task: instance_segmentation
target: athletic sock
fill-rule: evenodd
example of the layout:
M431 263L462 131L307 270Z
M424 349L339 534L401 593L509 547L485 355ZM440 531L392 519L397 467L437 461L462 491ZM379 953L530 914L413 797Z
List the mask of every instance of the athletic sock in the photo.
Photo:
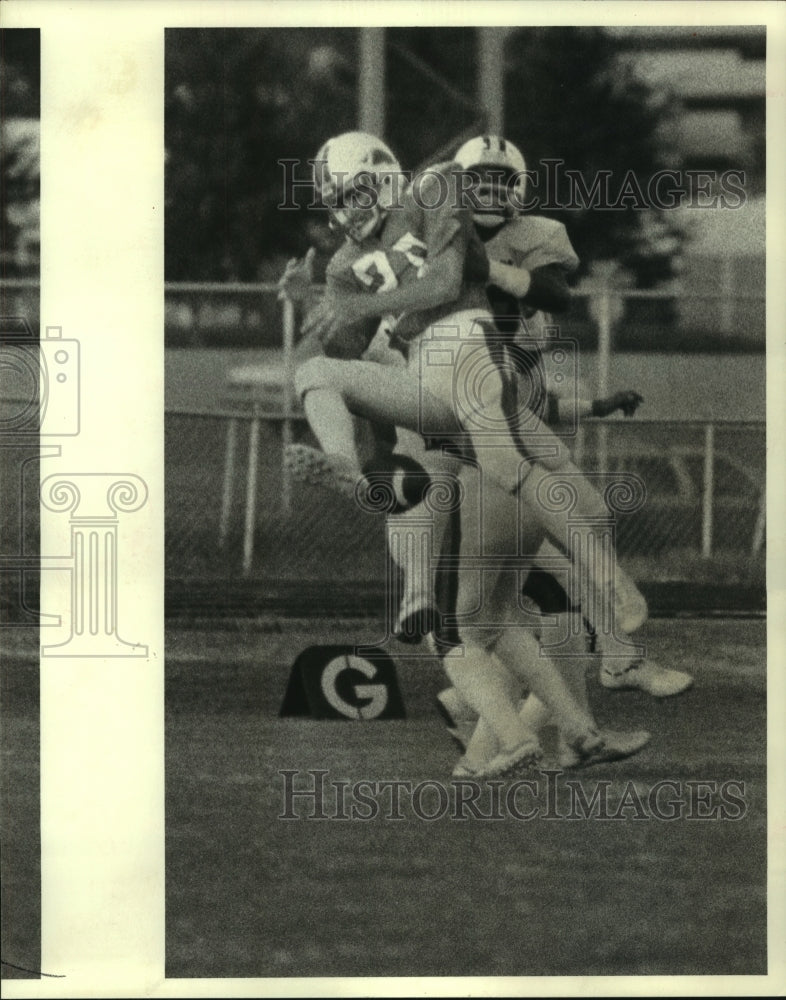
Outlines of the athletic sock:
M513 696L514 679L494 655L479 647L464 645L462 657L451 653L445 658L445 669L450 679L463 697L487 723L503 751L511 750L520 745L529 735L520 722L517 709L518 698Z
M360 464L356 449L354 420L340 393L331 389L312 389L305 393L303 405L309 424L325 453L331 455L341 455L351 461L353 470L360 474Z
M500 658L514 669L529 690L551 710L553 722L572 739L575 735L586 734L595 730L595 723L586 708L577 701L553 661L542 654L538 642L531 633L525 630L507 630L499 639L496 650Z

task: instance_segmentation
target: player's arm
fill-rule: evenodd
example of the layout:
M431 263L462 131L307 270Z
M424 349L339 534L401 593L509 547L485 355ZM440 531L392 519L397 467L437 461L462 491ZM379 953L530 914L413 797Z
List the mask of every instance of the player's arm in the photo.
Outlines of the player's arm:
M300 361L321 353L329 357L347 360L360 358L373 339L379 326L379 321L375 319L362 319L336 328L329 338L320 336L319 331L307 328L307 322L303 323L301 330L302 337L297 346L296 353ZM314 252L313 247L302 260L291 260L279 282L279 299L287 298L297 304L305 307L307 320L311 310L317 307L323 295L323 289L313 284L313 262ZM340 266L331 261L326 270L324 295L333 297L353 293L354 287Z
M571 397L559 397L549 391L548 414L547 423L574 422L589 416L606 417L619 410L627 417L632 417L644 400L640 394L632 390L624 390L607 397L594 399L579 399Z
M560 263L552 263L530 269L490 260L488 285L494 286L513 296L523 304L536 310L557 313L564 311L570 302L570 292L565 271Z
M284 274L279 280L277 287L279 300L287 299L297 304L301 304L308 308L313 305L319 291L313 283L313 263L316 251L314 247L310 247L303 259L293 258L288 261Z
M446 246L438 256L427 258L422 278L386 292L379 292L373 295L361 293L326 294L322 301L308 316L303 328L306 333L313 329L318 331L321 336L329 338L342 328L372 318L380 318L390 313L396 314L407 311L423 310L455 301L461 292L464 246L457 243Z

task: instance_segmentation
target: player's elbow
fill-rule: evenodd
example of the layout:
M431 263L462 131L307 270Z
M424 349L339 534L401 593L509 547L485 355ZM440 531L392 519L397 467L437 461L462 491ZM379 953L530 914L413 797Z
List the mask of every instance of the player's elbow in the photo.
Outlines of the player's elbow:
M450 303L457 300L460 296L462 285L462 280L461 273L449 273L444 275L438 288L439 300L437 304L446 303Z
M453 302L459 298L462 287L462 272L460 259L451 252L446 252L439 259L431 274L431 286L434 305Z
M571 302L571 293L566 283L564 286L558 286L552 289L550 298L551 300L550 311L556 313L561 313L567 310Z
M524 300L529 305L537 309L555 313L560 313L566 311L571 301L571 294L564 271L557 265L548 265L532 270L529 290Z

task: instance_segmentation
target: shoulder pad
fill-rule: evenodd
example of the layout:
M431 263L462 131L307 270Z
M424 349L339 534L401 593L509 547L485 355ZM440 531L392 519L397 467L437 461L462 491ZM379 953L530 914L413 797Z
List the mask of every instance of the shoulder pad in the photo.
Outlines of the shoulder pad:
M532 268L558 263L571 272L579 266L579 259L573 248L564 225L560 222L540 216L524 215L510 221L490 243L500 240L499 247L506 245L522 257L521 266Z

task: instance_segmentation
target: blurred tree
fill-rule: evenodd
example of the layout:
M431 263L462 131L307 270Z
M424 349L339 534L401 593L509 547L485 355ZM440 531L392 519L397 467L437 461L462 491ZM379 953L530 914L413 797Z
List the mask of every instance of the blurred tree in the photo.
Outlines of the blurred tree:
M650 287L671 277L671 260L680 247L682 232L668 212L649 207L648 180L659 170L679 166L659 131L671 112L668 100L637 80L630 62L622 58L622 44L602 29L587 27L541 27L517 30L508 38L506 54L506 125L509 138L522 148L529 167L540 172L539 210L564 222L580 257L584 274L595 260L616 260L636 277L639 286ZM605 170L607 179L598 198L606 198L606 206L584 207L592 199L582 196ZM583 191L570 178L569 172L580 175ZM546 160L565 161L559 165L543 166ZM548 188L546 175L556 182Z
M284 174L279 159L297 159L304 163L330 135L356 127L357 30L335 29L180 29L167 31L166 86L166 148L167 154L166 279L250 280L275 278L285 258L304 251L322 214L279 210ZM627 171L646 179L663 161L656 131L666 109L617 62L617 43L599 28L529 28L516 30L508 38L506 76L506 129L535 170L542 158L558 158L590 183L597 170L611 170L618 186ZM476 31L471 28L397 28L387 30L386 137L406 168L421 165L437 155L445 158L462 140L484 128L475 97ZM677 244L669 220L628 206L619 211L575 210L546 212L564 219L586 267L593 259L618 258L646 285L668 277L671 251Z
M10 118L40 118L40 33L38 29L15 29L0 29L0 97L2 101L1 113L4 120Z
M40 255L39 210L40 188L40 39L38 29L1 29L0 34L0 138L2 149L0 160L0 265L4 277L38 277Z
M263 262L268 258L302 251L306 225L305 212L277 210L283 194L283 172L277 161L283 158L308 160L330 132L353 128L355 115L354 70L342 53L354 43L352 30L280 29L276 30L190 29L167 31L166 64L166 279L250 280L264 276Z

